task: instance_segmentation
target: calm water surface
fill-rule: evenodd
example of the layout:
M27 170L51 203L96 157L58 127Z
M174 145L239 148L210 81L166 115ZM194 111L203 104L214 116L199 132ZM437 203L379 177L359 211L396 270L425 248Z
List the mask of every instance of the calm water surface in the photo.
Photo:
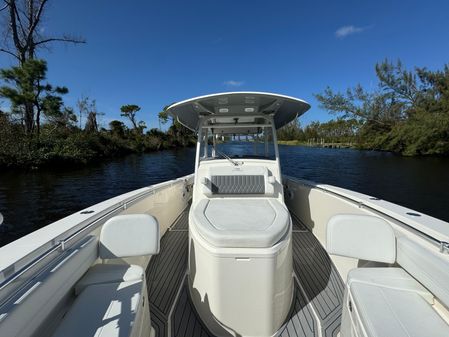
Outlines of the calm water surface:
M116 160L71 170L20 172L0 172L0 211L4 217L4 223L0 227L0 246L41 227L84 208L109 198L135 189L185 175L193 172L195 149L191 148L172 151L166 151L139 156L134 155ZM351 150L347 149L329 149L288 146L280 146L281 162L283 173L293 176L346 188L381 198L428 214L449 222L449 158L404 158L387 153Z

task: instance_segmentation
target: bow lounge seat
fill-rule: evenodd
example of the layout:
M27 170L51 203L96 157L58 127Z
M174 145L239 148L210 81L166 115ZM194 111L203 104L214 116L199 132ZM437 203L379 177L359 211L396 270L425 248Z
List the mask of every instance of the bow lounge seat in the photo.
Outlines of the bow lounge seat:
M151 328L143 268L137 265L117 264L98 264L93 266L77 284L75 290L78 295L70 309L57 329L53 336L63 337L78 336L97 336L106 337L154 335ZM159 253L159 227L157 222L152 216L142 214L115 216L104 224L100 236L99 257L106 261L135 256L153 255Z
M341 331L341 337L379 337L384 336L407 337L433 336L438 337L449 336L449 326L434 308L435 300L434 294L447 305L449 290L447 285L449 264L447 260L434 254L417 243L403 237L397 239L390 225L382 219L370 216L358 215L336 215L329 220L327 231L327 245L329 253L386 264L398 263L402 268L391 267L357 268L349 272L346 286Z

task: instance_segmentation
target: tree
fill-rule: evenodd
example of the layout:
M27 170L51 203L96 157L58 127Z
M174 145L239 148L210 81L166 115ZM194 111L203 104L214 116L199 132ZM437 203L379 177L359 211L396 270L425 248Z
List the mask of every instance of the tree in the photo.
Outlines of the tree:
M25 133L30 134L37 128L37 133L40 134L41 114L44 113L47 117L55 116L62 113L63 103L60 95L68 93L68 89L64 87L54 87L47 83L43 83L46 79L47 66L45 61L41 60L29 60L19 67L12 67L9 69L0 69L0 76L9 86L4 86L0 87L0 97L4 97L10 100L12 114L19 115L22 123L24 127Z
M296 119L286 125L280 129L277 133L278 139L281 140L304 140L304 133L300 125L299 120L297 117Z
M359 85L354 88L347 89L345 93L334 92L328 86L322 94L315 95L323 108L334 114L341 114L343 118L353 118L370 123L374 123L389 129L397 123L403 121L412 115L417 109L423 93L430 89L428 84L425 83L424 76L424 72L416 71L423 76L417 76L416 72L409 71L405 69L399 60L394 64L386 59L384 61L375 65L375 69L376 75L379 81L377 88L372 92L368 92Z
M416 68L412 71L405 69L400 60L395 63L385 60L375 65L375 71L379 81L376 89L371 92L366 91L359 85L342 93L332 91L328 86L323 93L315 95L323 108L345 120L355 119L358 137L365 148L388 150L406 155L449 154L449 66L445 65L443 71L431 71L424 68Z
M397 107L396 112L400 113L395 117L399 119L405 118L401 113L407 113L417 102L418 97L420 93L420 89L418 83L416 74L403 68L402 62L399 60L394 64L386 59L382 62L375 65L375 71L379 81L379 88L381 89L385 96L392 100Z
M72 108L67 107L63 107L58 114L51 114L47 115L47 119L49 123L54 125L59 128L71 128L76 126L77 121L77 117L75 113Z
M161 128L161 124L166 124L170 118L171 117L168 113L168 108L172 105L176 103L172 103L172 104L164 106L163 110L162 111L158 113L159 127L160 130ZM172 117L172 124L174 123L174 119Z
M91 100L88 96L83 96L78 99L76 105L77 105L79 118L78 121L80 130L82 127L82 119L84 115L86 118L86 122L84 126L84 130L88 132L98 132L98 122L97 117L105 114L98 111L96 104L96 99Z
M371 93L368 92L359 85L355 87L347 89L345 93L335 92L328 86L322 94L316 94L315 96L320 103L320 107L328 111L332 114L340 114L343 119L356 119L365 122L373 123L384 126L388 126L397 119L398 114L393 112L397 109L397 106L387 98L387 96L378 91Z
M109 127L110 129L112 134L119 137L119 138L123 138L125 137L126 127L123 122L116 120L114 120L109 123Z
M195 140L194 138L195 136L194 132L190 130L185 127L180 123L178 121L174 120L172 125L171 125L167 131L167 135L171 137L174 141L175 146L176 145L187 146L188 144L192 144Z
M52 42L66 42L78 44L85 43L85 39L72 37L68 35L64 35L57 37L44 36L42 26L42 22L49 0L3 0L4 4L1 11L8 23L4 28L5 39L0 51L12 56L18 60L21 66L28 60L35 59L37 48L42 48Z
M87 96L85 99L85 113L87 117L87 119L85 125L84 130L88 132L98 132L98 125L97 116L104 114L97 111L96 100L92 100L91 102Z
M146 123L143 121L139 121L138 126L139 133L142 134L144 129L147 128Z
M87 116L89 112L89 97L84 97L84 96L79 99L78 100L76 104L78 109L79 117L79 121L78 119L79 124L79 128L82 129L82 119L83 115L87 117Z
M77 38L66 35L58 37L53 37L45 36L43 32L42 22L49 0L3 0L3 6L0 10L0 14L3 15L3 20L7 22L3 32L4 38L0 47L0 51L9 55L15 58L20 66L24 66L29 61L35 59L37 50L48 46L48 44L54 42L85 43L85 39ZM26 132L30 134L33 129L33 123L32 117L34 114L35 105L27 99L24 104L24 114L25 128ZM40 129L38 117L37 132ZM28 86L32 85L31 81Z
M133 126L134 130L141 130L142 128L145 124L143 121L137 122L136 119L136 113L142 109L137 105L131 104L133 105L124 105L120 108L121 112L121 116L126 117L130 120ZM141 122L142 123L144 124L142 126Z
M57 126L67 128L75 126L77 121L77 117L72 108L65 107L62 99L60 96L52 95L47 95L42 101L42 109L46 118L48 122Z

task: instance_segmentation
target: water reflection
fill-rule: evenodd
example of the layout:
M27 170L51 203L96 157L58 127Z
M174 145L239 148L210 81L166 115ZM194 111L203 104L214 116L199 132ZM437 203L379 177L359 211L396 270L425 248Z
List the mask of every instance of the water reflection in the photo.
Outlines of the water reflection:
M0 246L23 235L79 210L114 196L145 186L182 176L193 172L195 148L159 152L140 156L134 155L108 162L77 169L58 171L6 172L0 173L0 211L4 216L4 223L0 227ZM387 153L338 149L340 150L287 146L280 146L281 164L284 174L351 189L397 203L442 219L449 221L449 210L447 206L449 199L449 160L445 158L404 158Z

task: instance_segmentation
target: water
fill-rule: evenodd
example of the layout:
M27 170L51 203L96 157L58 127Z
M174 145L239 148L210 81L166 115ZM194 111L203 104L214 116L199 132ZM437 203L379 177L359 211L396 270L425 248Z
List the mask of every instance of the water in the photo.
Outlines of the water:
M159 152L140 156L134 155L108 162L71 170L47 170L27 172L0 172L0 211L4 217L4 223L0 227L0 246L28 233L81 209L109 198L132 190L182 176L193 172L195 148ZM444 220L449 222L449 158L404 158L387 153L351 150L352 149L329 149L288 146L280 146L281 162L283 173L288 175L342 187L388 200Z

